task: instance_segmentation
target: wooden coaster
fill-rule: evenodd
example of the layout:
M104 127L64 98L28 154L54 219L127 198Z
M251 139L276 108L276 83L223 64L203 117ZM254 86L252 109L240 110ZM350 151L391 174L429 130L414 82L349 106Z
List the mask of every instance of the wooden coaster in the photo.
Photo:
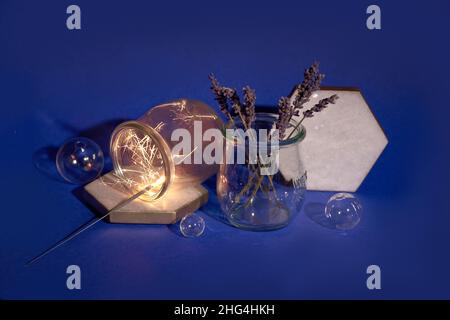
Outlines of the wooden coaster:
M166 193L160 198L152 202L149 202L137 199L126 205L120 209L113 212L108 216L108 221L112 223L151 224L171 224L175 223L183 217L195 211L208 201L208 191L201 185L187 185L182 186L172 185ZM101 213L105 213L121 202L132 196L123 189L111 172L85 186L85 199Z

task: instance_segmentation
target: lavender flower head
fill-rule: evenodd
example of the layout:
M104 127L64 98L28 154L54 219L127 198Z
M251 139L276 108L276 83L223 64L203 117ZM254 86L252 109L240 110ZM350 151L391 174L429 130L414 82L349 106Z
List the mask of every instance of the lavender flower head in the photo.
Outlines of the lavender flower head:
M228 97L227 99L226 89L220 85L218 81L213 74L210 74L209 77L211 84L211 89L215 96L215 100L216 100L222 112L230 119L232 119L232 117L228 103Z
M294 109L302 109L305 103L309 102L312 93L320 88L321 81L323 80L325 76L319 72L319 63L315 62L312 66L305 70L304 75L304 79L301 84L297 85L291 96L295 95L293 102Z
M289 139L305 118L310 118L330 105L335 103L339 96L335 95L322 99L310 109L303 111L303 116L286 139L286 131L289 126L293 116L300 116L300 111L310 99L312 95L315 91L320 89L320 85L325 76L319 72L319 63L315 62L308 68L304 72L304 78L302 82L296 86L289 97L281 97L278 103L278 118L275 125L279 132L279 136L280 140ZM233 122L235 117L239 117L242 123L247 129L251 127L255 117L255 106L256 98L255 91L248 86L243 88L243 104L241 101L236 89L221 86L212 73L209 77L211 84L211 89L215 96L215 99L218 103L222 112Z
M224 93L231 103L232 107L233 110L236 115L240 115L241 113L242 106L241 105L240 99L237 93L236 89L226 88L225 86L224 91Z
M244 95L244 104L241 104L240 98L236 90L231 88L221 86L216 78L211 74L209 78L211 82L211 89L215 95L215 99L218 103L222 112L232 121L234 117L239 117L243 124L246 128L250 128L253 121L255 117L255 104L256 98L255 91L248 86L243 89Z
M316 62L304 71L304 80L300 84L296 86L292 93L290 98L281 98L278 105L279 106L278 111L279 116L276 125L279 130L281 140L285 138L285 133L293 116L300 116L300 109L303 109L305 104L310 101L311 96L315 91L320 89L320 85L325 76L319 72L319 63ZM313 117L315 113L319 112L326 108L330 104L334 104L338 98L337 94L321 100L315 106L310 109L303 112L303 117L287 138L288 140L304 119L307 118Z
M247 86L243 88L244 96L244 109L247 127L250 128L253 121L254 121L255 117L255 109L256 95L254 90L248 86Z
M281 141L285 136L285 132L289 124L290 120L292 116L292 109L290 106L290 99L287 97L281 97L278 103L278 112L279 116L277 121L276 123L276 127L279 131L279 137Z
M310 109L303 112L304 117L309 118L313 117L315 112L316 113L320 112L324 109L327 108L328 104L334 104L337 100L339 97L335 94L327 98L322 99L315 105Z

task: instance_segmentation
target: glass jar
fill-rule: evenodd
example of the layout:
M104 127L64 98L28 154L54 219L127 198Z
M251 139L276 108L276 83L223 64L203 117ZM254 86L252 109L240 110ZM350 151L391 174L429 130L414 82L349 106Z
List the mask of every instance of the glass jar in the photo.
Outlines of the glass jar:
M299 146L306 134L305 128L301 125L297 127L297 122L292 119L286 131L288 137L293 130L295 130L290 139L279 141L278 146L278 159L273 152L270 162L278 162L278 169L266 175L261 174L262 162L248 161L254 157L251 153L248 140L230 139L229 135L225 135L225 161L221 164L217 180L217 192L222 211L230 223L239 228L257 231L272 230L281 228L287 225L300 210L303 204L306 190L306 171L304 167ZM270 130L274 128L278 116L270 113L257 113L252 126L257 132L261 129ZM262 139L259 134L258 139L258 150L270 150L270 141ZM242 122L236 121L232 124L228 123L226 128L243 128ZM245 153L245 163L238 163L236 155L240 152Z
M199 184L217 172L218 168L217 164L194 163L194 161L186 161L186 157L192 157L196 149L202 151L208 142L204 142L202 138L204 132L211 128L223 128L223 123L211 107L200 101L185 99L181 99L153 107L141 117L135 121L128 121L121 124L113 131L110 142L110 152L114 169L114 173L120 183L126 186L129 191L134 194L149 186L152 188L140 198L149 201L154 200L164 195L167 190L172 183L179 185L192 183ZM179 143L179 139L172 139L172 135L176 129L180 130L189 137L188 146L193 151L188 154L172 154L173 147Z

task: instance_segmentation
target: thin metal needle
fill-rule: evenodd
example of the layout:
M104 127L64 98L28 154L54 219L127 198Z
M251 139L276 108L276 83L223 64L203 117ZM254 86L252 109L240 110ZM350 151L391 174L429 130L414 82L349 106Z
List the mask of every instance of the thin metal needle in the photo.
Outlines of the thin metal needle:
M139 197L152 188L151 184L131 197L121 202L114 207L108 212L102 216L94 219L81 226L61 240L43 252L26 263L26 266L29 266L56 249L74 238L86 230L93 226L98 222L104 219L109 216L113 212L121 208Z

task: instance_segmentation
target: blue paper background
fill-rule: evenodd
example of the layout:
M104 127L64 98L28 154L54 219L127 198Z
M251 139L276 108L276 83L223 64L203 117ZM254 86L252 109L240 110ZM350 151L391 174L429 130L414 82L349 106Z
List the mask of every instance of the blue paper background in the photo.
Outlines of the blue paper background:
M382 8L382 31L369 31L365 25L368 1L165 1L2 1L0 5L0 81L1 143L0 298L181 298L276 298L450 298L450 277L449 138L449 56L448 33L450 29L449 1L375 1ZM100 224L31 267L25 267L23 263L92 217L92 212L76 198L75 186L54 179L53 167L44 158L69 137L80 135L90 136L103 145L107 144L108 132L119 120L139 117L149 106L180 97L198 98L214 105L207 77L212 71L225 83L238 87L249 84L256 89L259 104L272 105L302 78L303 69L317 58L327 76L324 85L359 86L391 141L357 194L365 209L362 224L350 234L343 235L321 227L309 220L303 211L286 229L269 233L250 233L224 225L207 214L219 210L214 200L200 213L208 223L204 238L186 239L179 236L173 227ZM70 31L65 28L66 6L77 3L82 9L82 31ZM71 264L80 265L82 273L82 289L70 291L66 288L66 267ZM382 290L367 290L366 285L366 267L372 264L380 265L382 273ZM309 192L306 203L325 202L331 194Z

